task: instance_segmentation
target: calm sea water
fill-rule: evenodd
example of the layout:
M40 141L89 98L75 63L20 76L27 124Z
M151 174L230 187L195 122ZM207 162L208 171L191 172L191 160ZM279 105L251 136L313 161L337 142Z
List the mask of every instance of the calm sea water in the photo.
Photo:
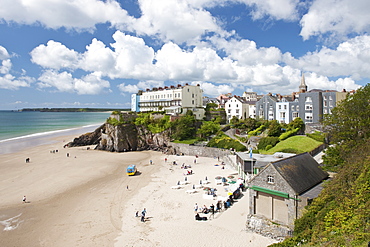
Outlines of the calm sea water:
M71 129L86 126L100 124L104 123L106 119L111 115L107 112L29 112L0 111L0 142L8 141L10 139L16 139L56 132L62 130Z

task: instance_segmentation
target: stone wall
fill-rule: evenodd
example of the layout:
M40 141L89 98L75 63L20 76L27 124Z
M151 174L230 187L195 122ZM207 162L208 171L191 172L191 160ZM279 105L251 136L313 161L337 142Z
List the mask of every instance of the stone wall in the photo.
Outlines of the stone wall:
M267 237L276 239L280 241L284 240L287 236L292 236L293 231L289 228L285 226L274 223L262 217L253 215L248 215L246 225L248 230L262 235Z
M215 148L200 146L185 144L169 142L168 145L170 147L175 151L175 154L183 154L189 156L197 156L195 155L206 157L213 157L211 158L217 157L221 158L232 153L231 152L230 150Z

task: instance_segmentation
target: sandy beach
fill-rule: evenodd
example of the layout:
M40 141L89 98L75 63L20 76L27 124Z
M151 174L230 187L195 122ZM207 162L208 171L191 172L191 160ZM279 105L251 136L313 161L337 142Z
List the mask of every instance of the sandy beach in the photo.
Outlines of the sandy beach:
M1 154L0 171L0 246L147 246L266 246L277 241L246 231L244 223L247 213L247 203L248 197L246 193L227 210L217 213L211 218L209 213L200 215L207 217L208 221L196 221L194 209L195 202L201 207L216 204L217 200L205 198L203 188L197 188L193 194L193 186L199 187L202 179L202 185L217 189L216 194L221 197L227 197L227 186L216 185L214 177L219 176L236 176L235 170L227 166L222 170L218 160L213 158L182 156L170 156L154 151L115 153L94 150L90 147L62 148L65 144L73 139L76 135L53 137L53 143L26 148L16 152ZM136 176L127 176L125 170L128 164L136 164L139 172ZM140 214L145 207L147 211L146 222L141 222L139 217L134 217L137 210ZM187 171L181 168L182 164L191 165L192 175L183 175ZM175 189L176 184L185 182L185 176L188 183ZM21 202L24 195L27 199L27 203ZM26 157L30 157L30 163L25 162ZM205 176L210 184L204 184ZM179 165L172 165L174 160Z

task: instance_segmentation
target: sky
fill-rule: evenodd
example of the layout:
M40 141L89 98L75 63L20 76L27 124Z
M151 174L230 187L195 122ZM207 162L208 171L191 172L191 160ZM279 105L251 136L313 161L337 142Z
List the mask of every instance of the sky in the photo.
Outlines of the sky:
M214 97L228 93L241 96L243 92L290 94L298 89L303 72L309 89L354 90L367 84L370 78L370 15L370 0L312 0L308 1L290 0L103 0L0 0L0 110L16 110L24 108L54 107L129 108L131 95L141 90L187 83L191 85L200 84L205 96Z

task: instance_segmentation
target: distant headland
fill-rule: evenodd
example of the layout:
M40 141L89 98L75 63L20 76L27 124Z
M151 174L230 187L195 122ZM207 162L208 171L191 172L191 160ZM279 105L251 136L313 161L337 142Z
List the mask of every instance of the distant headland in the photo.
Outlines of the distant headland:
M44 112L101 112L120 111L130 111L130 109L118 109L100 108L24 108L17 111L27 112L31 111Z

